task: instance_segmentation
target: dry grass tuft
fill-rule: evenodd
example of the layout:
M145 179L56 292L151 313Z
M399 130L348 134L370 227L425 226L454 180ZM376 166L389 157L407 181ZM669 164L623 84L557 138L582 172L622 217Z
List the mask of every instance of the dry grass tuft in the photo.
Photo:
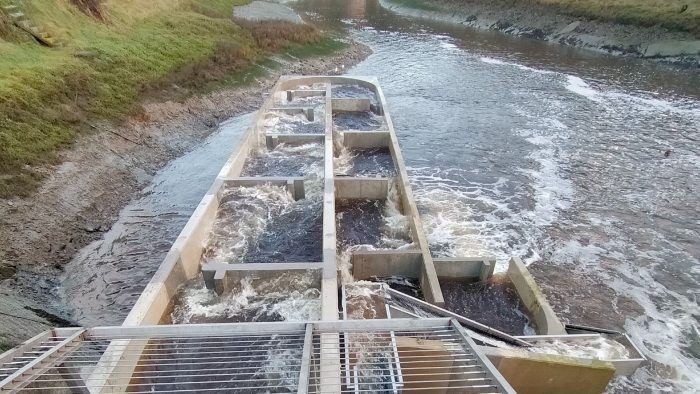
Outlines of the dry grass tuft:
M104 19L102 7L101 0L71 0L71 3L77 7L86 14L96 18L100 20Z
M297 43L309 44L310 43L317 43L321 40L322 35L315 27L304 24L298 24L287 21L248 21L239 19L235 22L249 31L260 48L267 51L277 51L289 48L292 44Z

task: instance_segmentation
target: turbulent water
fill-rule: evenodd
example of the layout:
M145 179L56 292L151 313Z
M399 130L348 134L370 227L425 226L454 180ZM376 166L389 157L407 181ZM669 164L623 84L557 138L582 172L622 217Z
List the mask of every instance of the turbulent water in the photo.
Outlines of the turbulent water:
M350 29L352 37L370 45L375 53L349 73L377 76L385 93L434 256L495 255L501 271L511 256L521 256L526 262L563 320L626 330L650 360L630 378L615 379L610 392L694 392L700 385L700 308L697 301L700 284L700 203L700 76L697 70L679 70L661 64L604 56L584 51L429 22L410 20L383 12L373 0L330 1L309 0L296 5L309 19L325 27ZM209 185L224 160L209 160L213 152L225 160L233 147L227 143L196 151L160 174L146 198L129 206L106 239L83 250L68 270L64 297L83 324L118 323L161 261L170 244ZM206 169L183 172L191 162ZM249 118L235 121L242 131ZM186 179L188 187L178 189Z

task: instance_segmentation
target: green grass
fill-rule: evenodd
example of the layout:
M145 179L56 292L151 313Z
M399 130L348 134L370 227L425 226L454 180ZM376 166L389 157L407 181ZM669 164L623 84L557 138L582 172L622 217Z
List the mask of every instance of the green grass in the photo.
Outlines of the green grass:
M550 6L555 6L563 12L571 15L591 18L632 25L649 26L660 25L672 30L687 31L700 36L700 0L536 0L537 2ZM527 0L517 0L526 4ZM686 6L685 10L680 12Z
M14 346L9 343L2 341L0 341L0 353L2 353L14 347Z
M436 11L440 8L430 3L430 1L424 0L391 0L391 2L407 7L417 9L429 11Z
M607 21L617 23L641 26L647 27L657 25L676 31L686 31L700 37L700 0L491 0L495 7L510 7L520 5L526 7L533 4L545 5L560 13L574 16ZM485 0L391 0L392 2L417 9L430 10L438 10L441 4L461 5L467 10L471 2L485 3Z
M46 48L28 40L14 40L15 32L0 33L0 77L0 198L30 195L41 180L40 167L57 162L57 153L71 144L78 135L89 130L92 123L99 119L119 121L140 111L140 103L144 98L155 97L174 84L183 87L178 94L180 99L192 93L208 92L224 86L237 86L253 80L269 53L285 51L300 42L308 49L317 43L327 45L318 31L307 26L283 25L273 22L241 26L231 19L232 7L250 0L107 0L102 5L103 23L85 14L64 0L29 0L24 2L25 12L34 22L43 26L60 38L64 45L57 48Z
M303 44L295 44L289 47L286 54L292 57L302 59L330 55L348 47L348 43L332 37L324 37L317 43L313 45Z

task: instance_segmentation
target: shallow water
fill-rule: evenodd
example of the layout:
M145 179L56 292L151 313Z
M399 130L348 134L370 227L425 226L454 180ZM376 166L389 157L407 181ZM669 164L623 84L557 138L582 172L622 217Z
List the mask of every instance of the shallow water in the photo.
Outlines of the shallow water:
M60 308L66 310L73 320L85 326L120 325L161 263L170 247L250 124L254 114L247 114L226 122L197 148L170 163L155 175L151 184L142 194L122 210L117 221L101 240L96 241L81 250L66 267L61 287L58 289Z

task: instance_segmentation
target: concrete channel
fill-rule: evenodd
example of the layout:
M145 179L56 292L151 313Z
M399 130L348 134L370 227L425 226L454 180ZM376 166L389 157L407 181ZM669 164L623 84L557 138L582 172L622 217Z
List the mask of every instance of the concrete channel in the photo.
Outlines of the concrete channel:
M334 320L338 318L338 277L335 203L341 199L386 199L390 181L397 184L401 208L409 223L411 237L416 247L411 250L384 251L385 257L367 264L360 263L363 278L394 272L409 271L418 278L428 302L440 305L444 303L436 270L422 226L390 115L385 110L385 96L374 78L316 77L283 77L278 82L237 149L225 165L170 250L163 263L138 300L125 321L125 325L158 324L168 312L178 286L196 276L203 270L208 287L222 291L235 278L239 279L248 274L265 272L266 276L282 274L290 269L316 271L320 272L322 320ZM301 262L288 265L235 264L201 265L201 258L207 235L215 219L223 191L228 185L279 184L289 188L296 197L303 198L303 180L298 178L240 177L247 158L262 149L273 148L279 144L301 144L324 138L323 206L323 261ZM392 179L380 177L336 177L334 171L334 148L338 143L348 148L388 148L395 168L396 176ZM265 129L265 118L270 111L280 111L280 105L287 103L294 104L281 110L304 115L313 122L312 110L296 103L294 99L321 96L325 101L323 117L325 128L324 136L311 134L266 134ZM343 142L336 141L337 135L333 129L333 114L341 112L372 112L383 118L383 130L348 130L343 132ZM333 98L332 85L352 85L367 89L375 95L376 105L367 98Z

